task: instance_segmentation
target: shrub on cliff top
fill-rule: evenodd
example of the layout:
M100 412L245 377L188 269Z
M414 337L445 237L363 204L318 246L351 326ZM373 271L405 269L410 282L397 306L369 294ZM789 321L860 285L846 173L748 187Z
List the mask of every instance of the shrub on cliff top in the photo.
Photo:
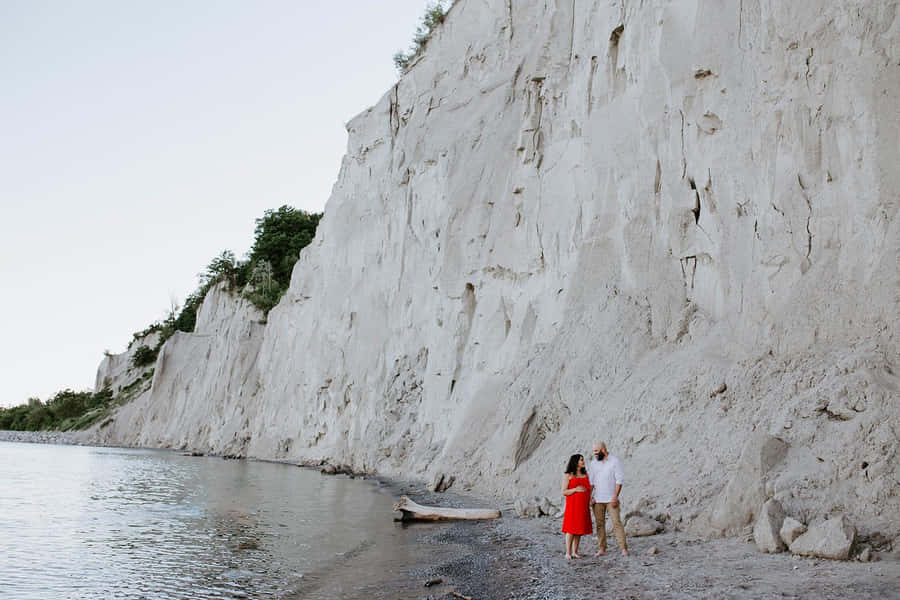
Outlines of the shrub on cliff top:
M231 250L225 250L211 260L204 270L198 274L199 287L186 298L183 307L173 306L164 320L155 323L134 335L136 341L156 331L160 331L160 340L152 351L156 352L175 331L193 332L196 324L197 313L208 291L221 282L226 282L228 291L235 293L243 289L243 295L265 314L278 303L289 284L292 271L301 251L313 240L322 213L310 213L284 204L277 209L267 209L261 218L255 219L254 242L245 260L239 260ZM141 361L151 358L143 351ZM151 361L143 364L134 366L147 366Z
M413 42L407 52L401 50L394 54L393 61L400 75L404 74L413 60L423 51L436 28L443 23L447 13L453 4L454 0L437 0L426 5L426 9L413 37Z
M207 289L200 288L187 297L184 304L174 322L174 327L176 331L193 332L196 324L197 312L205 296Z
M155 350L145 345L142 345L136 349L131 360L132 366L136 368L140 368L154 363L158 353L158 346Z
M153 349L145 344L137 348L132 358L132 367L143 368L153 364L160 348L176 331L193 332L196 325L197 313L209 289L224 281L229 292L240 293L266 315L278 303L289 284L292 271L301 251L313 240L322 213L311 213L285 205L275 209L267 209L261 218L255 219L254 242L245 260L239 260L231 250L225 250L213 258L202 272L198 274L199 287L186 298L182 307L173 302L165 318L134 334L134 340L139 341L154 332L159 332L159 338Z
M225 281L230 292L240 289L247 283L249 262L237 260L233 252L229 250L225 250L210 261L203 272L197 276L200 283L199 287L186 298L183 306L179 309L175 307L166 321L172 320L169 327L164 326L162 343L176 331L193 332L196 324L197 312L206 295L211 288L220 282Z
M263 261L267 261L271 268L271 277L285 288L290 281L291 273L300 253L314 238L322 213L310 213L285 205L275 210L266 210L261 218L256 219L254 232L255 238L249 254L250 273Z
M198 275L201 282L201 289L205 288L207 290L217 283L224 281L230 290L235 290L240 288L246 283L247 277L247 267L246 263L236 259L234 253L229 250L225 250L213 259L207 266L204 272Z
M278 303L289 285L292 271L302 249L311 243L322 215L321 213L309 213L286 205L274 210L266 210L263 216L255 221L254 242L249 254L247 264L249 274L243 295L265 314Z

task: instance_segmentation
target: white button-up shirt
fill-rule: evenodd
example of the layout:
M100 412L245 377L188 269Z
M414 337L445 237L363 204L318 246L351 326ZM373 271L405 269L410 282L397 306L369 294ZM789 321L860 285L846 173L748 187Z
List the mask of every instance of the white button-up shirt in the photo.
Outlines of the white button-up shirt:
M592 496L595 502L606 503L610 502L615 494L615 486L623 484L624 476L621 462L616 456L609 454L604 461L592 460L588 465L587 470L590 482L593 487Z

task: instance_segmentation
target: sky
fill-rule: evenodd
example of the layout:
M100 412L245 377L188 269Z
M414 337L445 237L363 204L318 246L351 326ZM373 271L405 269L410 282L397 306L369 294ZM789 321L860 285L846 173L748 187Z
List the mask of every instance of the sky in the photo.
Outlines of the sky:
M228 248L241 258L252 245L254 222L265 210L287 204L308 211L323 211L348 141L344 123L373 104L397 81L392 54L408 47L426 0L78 0L0 0L0 265L0 406L18 405L33 396L46 400L61 389L90 390L104 351L123 352L133 333L164 317L173 300L180 302L197 287L197 276L214 256Z

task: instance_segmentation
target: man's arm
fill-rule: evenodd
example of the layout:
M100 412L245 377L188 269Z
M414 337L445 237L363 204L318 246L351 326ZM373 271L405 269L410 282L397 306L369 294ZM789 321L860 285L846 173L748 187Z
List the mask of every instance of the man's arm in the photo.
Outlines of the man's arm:
M619 502L618 498L620 491L622 487L622 484L616 484L615 491L613 497L610 502L610 506L613 508L617 508L619 506Z
M587 470L590 486L590 495L589 504L591 508L595 503L593 494L594 482L594 478L595 476L593 472L593 460L589 464L588 462Z
M616 485L614 495L609 505L613 508L617 508L619 505L619 496L624 479L624 475L620 460L616 458L616 462L614 466L614 474Z

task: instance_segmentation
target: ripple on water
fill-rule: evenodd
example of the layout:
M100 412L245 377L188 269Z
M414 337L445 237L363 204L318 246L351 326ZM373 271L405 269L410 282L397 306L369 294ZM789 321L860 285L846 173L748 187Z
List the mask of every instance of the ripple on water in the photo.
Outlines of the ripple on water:
M332 477L286 465L189 457L169 452L44 445L0 442L0 549L0 590L11 598L33 600L51 597L79 599L136 598L281 598L303 593L306 598L329 598L342 569L354 566L354 578L376 580L413 565L416 553L409 536L390 521L392 499L364 482Z

